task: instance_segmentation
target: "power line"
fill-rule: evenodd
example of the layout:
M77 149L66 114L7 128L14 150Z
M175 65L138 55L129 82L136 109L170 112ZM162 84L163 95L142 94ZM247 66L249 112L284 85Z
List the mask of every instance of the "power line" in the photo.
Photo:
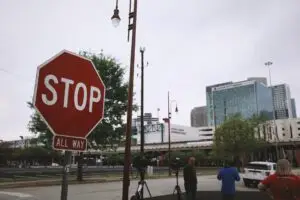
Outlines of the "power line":
M17 79L25 82L29 82L28 83L30 82L31 83L33 82L23 76L7 70L3 68L0 68L0 72L3 72L12 76L16 78L19 78Z

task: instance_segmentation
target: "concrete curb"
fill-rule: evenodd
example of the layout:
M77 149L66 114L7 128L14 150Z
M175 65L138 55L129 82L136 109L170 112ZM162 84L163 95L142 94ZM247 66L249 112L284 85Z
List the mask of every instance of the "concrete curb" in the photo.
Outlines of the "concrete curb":
M0 189L22 188L29 187L41 187L52 186L61 185L62 181L63 180L42 180L40 181L24 181L0 184ZM114 182L119 182L123 180L123 178L119 177L120 178L110 179L101 178L97 179L85 179L82 181L73 180L69 180L68 184L70 185L85 184L101 183ZM173 176L171 177L162 176L158 177L149 177L146 179L153 179L170 178L174 178ZM133 178L130 180L138 180L137 178Z

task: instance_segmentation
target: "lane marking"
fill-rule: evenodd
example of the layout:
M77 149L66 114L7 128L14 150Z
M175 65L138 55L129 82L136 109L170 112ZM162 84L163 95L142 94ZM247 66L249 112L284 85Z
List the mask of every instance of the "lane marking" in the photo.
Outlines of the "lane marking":
M32 195L23 193L12 192L0 191L0 194L11 196L13 196L21 198L27 198L34 197Z

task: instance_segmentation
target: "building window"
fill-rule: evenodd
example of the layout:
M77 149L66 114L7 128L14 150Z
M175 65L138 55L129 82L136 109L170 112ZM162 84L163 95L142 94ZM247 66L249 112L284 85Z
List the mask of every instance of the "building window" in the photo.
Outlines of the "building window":
M300 124L300 121L298 121L297 124Z
M285 133L281 134L284 136L285 136Z
M300 130L300 127L298 127L298 130Z
M283 131L286 129L282 128Z

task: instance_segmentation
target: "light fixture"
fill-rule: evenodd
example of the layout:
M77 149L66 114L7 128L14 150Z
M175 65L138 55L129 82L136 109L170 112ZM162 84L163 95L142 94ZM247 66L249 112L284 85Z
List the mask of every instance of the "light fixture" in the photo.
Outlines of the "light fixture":
M116 8L114 10L113 16L111 18L113 26L116 27L118 26L121 20L120 16L119 16L118 1L119 0L116 0Z

